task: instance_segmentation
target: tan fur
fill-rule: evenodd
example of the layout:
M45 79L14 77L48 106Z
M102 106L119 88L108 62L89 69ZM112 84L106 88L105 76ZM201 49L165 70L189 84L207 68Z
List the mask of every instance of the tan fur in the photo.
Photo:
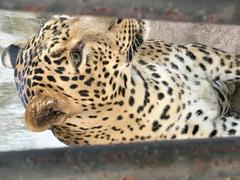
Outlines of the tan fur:
M137 141L183 138L195 138L236 135L240 134L238 117L230 116L229 98L230 94L225 82L239 78L239 56L227 53L204 45L194 44L182 46L155 40L146 40L148 28L145 22L132 19L122 19L83 17L72 17L62 18L56 15L46 23L35 37L27 43L19 55L15 71L15 78L19 95L26 106L25 120L27 128L34 131L42 131L50 128L57 138L67 144L73 145L117 143L123 143Z

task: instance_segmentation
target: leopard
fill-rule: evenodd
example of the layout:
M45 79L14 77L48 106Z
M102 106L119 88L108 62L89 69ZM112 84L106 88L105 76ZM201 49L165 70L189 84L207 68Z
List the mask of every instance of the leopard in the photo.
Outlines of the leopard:
M35 132L41 132L50 129L56 138L67 145L74 146L109 144L178 139L191 139L236 136L240 136L240 116L231 112L231 107L230 103L233 91L228 83L240 81L240 55L232 53L202 44L196 43L182 45L148 38L149 30L149 21L127 18L56 15L48 20L34 36L25 42L14 43L5 48L1 56L3 65L8 68L14 69L14 75L17 92L25 108L24 121L26 129Z

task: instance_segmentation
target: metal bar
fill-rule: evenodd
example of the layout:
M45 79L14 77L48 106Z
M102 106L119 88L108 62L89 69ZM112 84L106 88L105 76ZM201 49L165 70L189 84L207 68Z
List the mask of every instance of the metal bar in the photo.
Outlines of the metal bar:
M205 179L236 179L240 177L240 138L221 138L217 139L193 140L164 141L149 143L141 143L121 145L97 146L74 148L50 149L44 150L34 150L18 152L6 152L0 153L0 179L51 179L79 179L83 180L96 179L114 179L131 180L136 179L140 180L151 179Z
M218 23L236 24L240 24L240 0L40 0L8 0L6 1L0 1L0 9L17 11L15 10L25 11L47 13L69 14L88 15L108 16L129 17L164 20L182 21L195 22Z

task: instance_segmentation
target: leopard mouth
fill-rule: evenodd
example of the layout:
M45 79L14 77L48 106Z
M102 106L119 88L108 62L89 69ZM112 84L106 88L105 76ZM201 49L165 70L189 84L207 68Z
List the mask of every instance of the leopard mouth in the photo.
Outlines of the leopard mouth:
M41 132L50 129L54 126L64 123L65 120L69 117L69 113L67 112L66 103L62 102L62 98L60 102L59 100L59 96L58 98L54 98L48 95L44 94L39 94L31 99L27 106L25 113L25 125L28 130L35 132Z

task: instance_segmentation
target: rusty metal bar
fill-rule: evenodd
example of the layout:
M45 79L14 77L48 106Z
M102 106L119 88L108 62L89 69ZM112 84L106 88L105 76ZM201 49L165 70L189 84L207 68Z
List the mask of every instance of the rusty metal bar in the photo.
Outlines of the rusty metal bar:
M40 0L8 0L4 1L0 1L0 9L7 10L15 10L46 13L70 14L87 15L110 16L127 17L131 17L153 19L194 22L219 23L236 24L240 24L240 0Z
M240 175L240 138L220 138L218 139L194 140L165 141L149 143L141 143L121 145L100 146L96 146L77 148L71 148L36 150L17 152L4 152L0 153L0 179L52 179L79 179L83 180L96 179L142 180L149 179L153 180L156 179L212 179L239 179Z

